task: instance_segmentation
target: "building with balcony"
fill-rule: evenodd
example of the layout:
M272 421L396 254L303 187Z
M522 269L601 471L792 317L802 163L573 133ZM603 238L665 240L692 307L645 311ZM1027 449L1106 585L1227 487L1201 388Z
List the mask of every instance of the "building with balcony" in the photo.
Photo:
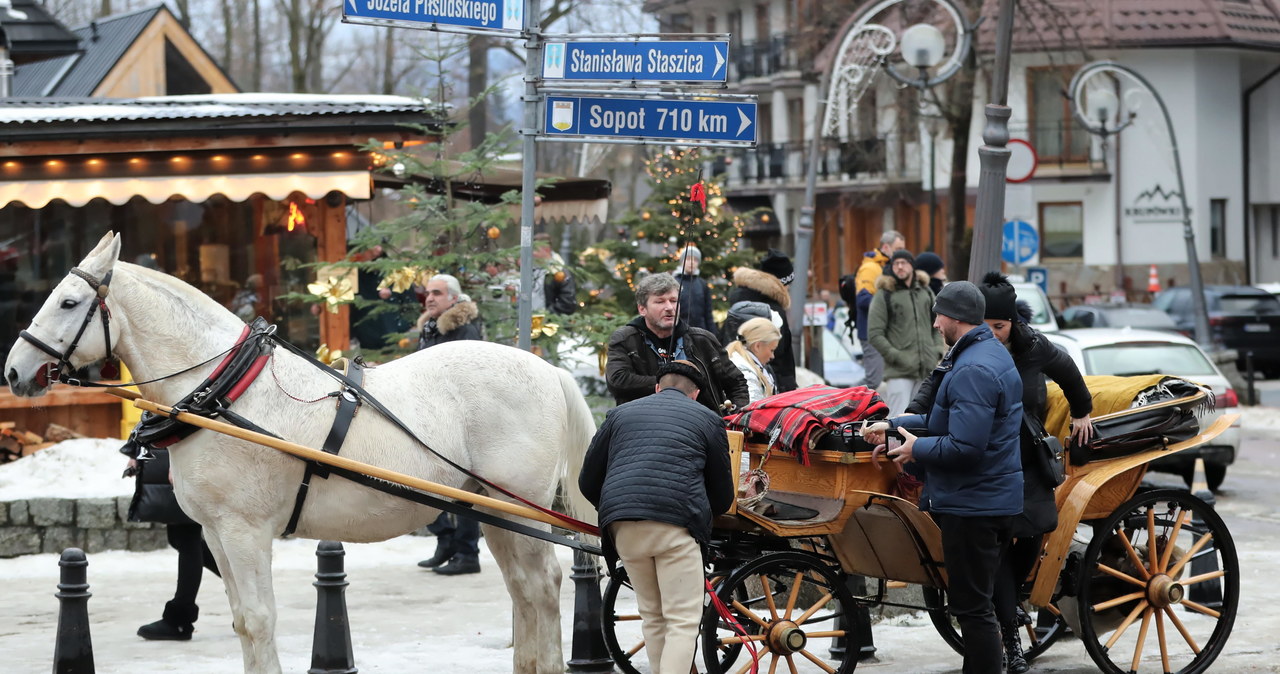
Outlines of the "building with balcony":
M1268 0L1059 0L1050 4L1022 2L1017 18L1009 97L1011 137L1025 141L1039 155L1036 170L1026 182L1009 186L1005 218L1029 221L1039 233L1039 255L1029 263L1049 269L1049 293L1063 302L1119 290L1134 295L1145 291L1149 266L1155 264L1165 285L1186 283L1188 276L1180 215L1170 142L1154 100L1138 94L1127 99L1138 106L1134 125L1103 143L1072 118L1064 94L1073 74L1083 63L1106 58L1134 68L1150 80L1169 106L1178 138L1199 255L1207 282L1242 283L1280 280L1280 61L1280 8ZM818 100L816 62L858 5L826 8L791 0L649 0L645 8L657 17L662 31L731 32L730 91L760 95L758 148L726 154L712 168L724 175L731 203L743 207L769 206L773 216L748 230L754 244L789 248L804 192L805 162ZM861 100L845 141L823 139L819 165L812 273L815 287L834 288L840 275L852 272L883 229L903 230L912 251L943 250L952 141L945 133L931 140L929 124L918 114L917 92L881 75ZM978 159L998 0L987 0L975 43L984 72L978 76L966 174L970 223L979 174ZM931 220L929 197L936 183L938 204Z

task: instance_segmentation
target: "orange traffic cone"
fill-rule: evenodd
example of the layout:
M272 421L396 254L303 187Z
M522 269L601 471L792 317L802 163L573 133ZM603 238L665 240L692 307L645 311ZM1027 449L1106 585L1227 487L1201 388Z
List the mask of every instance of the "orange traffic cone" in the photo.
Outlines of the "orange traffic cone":
M1157 293L1161 291L1161 287L1156 264L1151 264L1149 273L1148 292L1153 293Z

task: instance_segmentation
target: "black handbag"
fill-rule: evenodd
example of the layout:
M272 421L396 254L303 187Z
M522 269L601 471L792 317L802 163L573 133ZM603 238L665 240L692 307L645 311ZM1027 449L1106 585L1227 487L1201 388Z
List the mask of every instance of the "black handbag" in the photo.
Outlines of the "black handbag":
M1066 479L1065 464L1065 452L1060 440L1046 431L1041 423L1024 414L1023 419L1023 427L1028 434L1033 447L1033 454L1044 476L1051 485L1055 487L1062 484Z
M138 471L136 475L135 492L128 511L128 522L151 522L167 524L197 524L181 508L177 502L173 487L169 480L169 463L167 451L157 450L154 458L137 461Z

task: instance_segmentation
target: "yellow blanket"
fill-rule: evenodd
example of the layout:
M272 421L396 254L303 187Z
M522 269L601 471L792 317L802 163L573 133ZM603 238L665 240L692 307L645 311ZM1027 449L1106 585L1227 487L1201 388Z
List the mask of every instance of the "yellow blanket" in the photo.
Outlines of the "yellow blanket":
M1091 394L1093 405L1092 418L1108 414L1129 409L1137 395L1144 390L1153 387L1166 380L1177 378L1164 375L1144 375L1127 377L1105 376L1085 376L1084 381ZM1067 444L1066 438L1070 433L1070 411L1068 403L1059 386L1048 380L1045 428L1047 432L1061 439L1065 448Z

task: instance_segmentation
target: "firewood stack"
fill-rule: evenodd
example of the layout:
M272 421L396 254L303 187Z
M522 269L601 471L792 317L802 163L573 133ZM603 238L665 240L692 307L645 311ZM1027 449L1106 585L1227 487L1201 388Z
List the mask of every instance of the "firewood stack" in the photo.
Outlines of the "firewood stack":
M55 424L50 424L46 434L42 436L26 430L17 428L14 421L0 422L0 463L4 463L18 459L50 446L59 441L83 436L62 426Z

